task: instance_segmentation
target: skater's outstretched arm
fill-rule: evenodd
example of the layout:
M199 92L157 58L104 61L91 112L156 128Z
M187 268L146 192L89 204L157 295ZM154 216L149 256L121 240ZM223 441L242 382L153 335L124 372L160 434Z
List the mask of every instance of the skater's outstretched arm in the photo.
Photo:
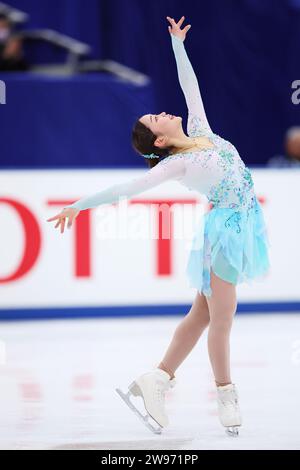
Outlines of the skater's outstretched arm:
M201 95L197 78L184 46L184 41L187 33L192 25L187 25L184 29L180 29L185 17L183 16L177 24L173 18L167 17L167 18L171 25L168 27L171 37L172 45L175 56L179 80L182 90L184 94L189 113L188 128L188 133L190 134L192 123L196 123L194 117L198 117L198 121L197 125L202 131L212 132L212 131L208 122Z
M185 169L183 158L172 158L171 156L161 161L143 175L128 182L114 185L94 194L81 199L74 203L65 207L61 213L47 220L48 222L57 220L55 228L57 228L61 223L61 233L63 233L66 220L69 217L68 227L69 229L80 211L96 207L102 204L118 202L119 198L124 197L130 197L133 195L138 194L156 186L157 186L167 180L176 179L184 175Z

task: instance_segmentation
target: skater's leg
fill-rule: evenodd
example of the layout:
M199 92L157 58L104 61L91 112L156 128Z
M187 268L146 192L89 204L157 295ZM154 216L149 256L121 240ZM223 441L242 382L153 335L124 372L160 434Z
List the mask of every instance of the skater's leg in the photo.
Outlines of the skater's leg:
M188 314L183 319L177 327L175 331L171 342L161 362L158 367L164 370L170 374L172 379L176 370L195 346L202 333L209 324L209 312L206 297L197 291L197 293L192 306Z
M210 321L208 335L208 351L215 379L217 385L225 385L231 383L230 366L230 333L235 312L237 307L236 290L236 286L220 278L211 270L211 284L212 294L210 297L206 297L209 309Z

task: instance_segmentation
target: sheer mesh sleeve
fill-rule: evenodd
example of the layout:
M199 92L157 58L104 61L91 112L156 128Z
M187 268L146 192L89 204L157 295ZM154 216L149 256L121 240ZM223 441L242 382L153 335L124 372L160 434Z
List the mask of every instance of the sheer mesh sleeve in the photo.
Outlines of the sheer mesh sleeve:
M154 167L149 170L142 176L121 184L114 185L92 195L81 199L74 203L64 207L67 208L75 208L81 211L87 209L95 207L102 204L117 202L120 197L128 197L143 192L160 184L167 180L180 178L185 173L185 167L183 159L173 158L170 156L161 161Z
M197 135L197 131L208 133L213 133L207 119L200 91L197 78L194 71L184 46L184 41L171 33L172 46L174 51L178 73L179 81L184 94L188 110L188 125L187 127L189 135L193 136Z

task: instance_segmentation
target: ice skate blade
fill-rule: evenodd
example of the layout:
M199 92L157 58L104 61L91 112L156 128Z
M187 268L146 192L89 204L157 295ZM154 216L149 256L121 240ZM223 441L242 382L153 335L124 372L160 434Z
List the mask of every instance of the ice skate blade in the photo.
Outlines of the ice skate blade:
M126 393L125 394L121 389L117 388L115 390L124 401L127 405L139 418L148 429L155 434L161 434L161 429L162 429L160 425L156 428L147 420L152 419L153 419L148 413L144 416L135 406L130 400L130 396L134 394L130 390Z
M231 437L238 437L239 435L239 427L237 426L229 426L231 427L227 427L226 430L227 435Z

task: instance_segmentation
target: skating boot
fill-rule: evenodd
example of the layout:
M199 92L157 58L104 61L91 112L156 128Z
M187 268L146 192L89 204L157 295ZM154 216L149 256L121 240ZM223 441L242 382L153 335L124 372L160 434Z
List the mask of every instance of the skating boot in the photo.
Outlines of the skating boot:
M129 391L125 394L118 387L116 390L117 392L129 407L143 422L150 430L156 434L160 434L163 427L167 426L169 422L165 410L165 393L169 388L173 388L176 383L175 377L170 381L170 375L162 369L157 368L152 371L143 374L133 381L129 386ZM146 409L147 414L143 415L130 400L131 395L136 397L140 396L143 400L145 411ZM149 421L149 419L153 419L153 421L160 426L153 426Z
M238 401L238 396L236 388L234 384L230 384L223 386L217 386L217 392L218 412L220 421L223 426L226 427L226 433L230 436L237 437L239 433L239 426L241 426L242 422L241 414Z

